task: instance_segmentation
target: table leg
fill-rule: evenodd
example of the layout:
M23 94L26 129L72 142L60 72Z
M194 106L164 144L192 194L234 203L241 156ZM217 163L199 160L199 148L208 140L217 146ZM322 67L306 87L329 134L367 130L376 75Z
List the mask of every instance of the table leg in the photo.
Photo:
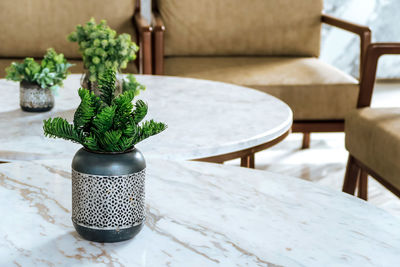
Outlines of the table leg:
M251 168L255 168L255 154L253 153L250 154L245 156L241 158L241 162L240 166L243 167Z
M303 133L302 148L302 149L306 149L310 147L310 133Z
M254 169L255 167L255 154L253 153L248 156L249 158L249 166L247 167L252 168Z

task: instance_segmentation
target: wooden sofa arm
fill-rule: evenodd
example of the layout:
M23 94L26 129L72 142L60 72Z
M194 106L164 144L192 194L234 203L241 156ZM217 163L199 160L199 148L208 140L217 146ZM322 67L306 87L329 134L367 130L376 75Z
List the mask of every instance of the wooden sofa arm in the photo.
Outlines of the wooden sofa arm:
M388 54L394 55L395 54L400 54L400 43L371 43L367 48L364 66L362 76L363 77L360 83L360 92L357 107L360 108L370 106L371 102L374 85L376 77L376 73L378 61L380 56Z
M365 60L365 54L368 46L371 42L371 31L368 27L348 22L325 14L324 13L321 17L321 22L356 34L359 35L360 39L360 71L359 76L360 82L362 79L362 75L363 67Z
M148 74L152 74L152 63L151 42L152 28L146 20L140 13L141 12L136 12L133 19L134 24L136 27L138 41L140 50L139 51L139 59L138 61L139 73Z
M165 27L160 15L157 10L153 10L152 19L153 31L154 45L153 49L154 55L154 71L153 73L157 75L161 75L163 74L164 64L164 37Z

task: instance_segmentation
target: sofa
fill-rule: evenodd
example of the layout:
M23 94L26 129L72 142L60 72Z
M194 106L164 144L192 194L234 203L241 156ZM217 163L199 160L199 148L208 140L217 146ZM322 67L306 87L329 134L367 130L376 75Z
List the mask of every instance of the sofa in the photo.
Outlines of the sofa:
M74 73L83 73L83 66L81 56L78 50L78 44L67 41L66 36L74 30L77 24L85 24L92 16L98 21L105 19L111 27L119 33L129 33L133 39L141 47L137 62L129 64L128 68L122 71L130 73L151 73L152 66L151 53L151 27L140 14L140 0L126 0L111 1L103 0L0 0L0 8L3 12L0 18L0 78L5 78L5 68L15 61L20 61L26 57L33 57L39 59L45 54L47 48L52 47L58 52L63 53L68 60L76 65L70 70Z

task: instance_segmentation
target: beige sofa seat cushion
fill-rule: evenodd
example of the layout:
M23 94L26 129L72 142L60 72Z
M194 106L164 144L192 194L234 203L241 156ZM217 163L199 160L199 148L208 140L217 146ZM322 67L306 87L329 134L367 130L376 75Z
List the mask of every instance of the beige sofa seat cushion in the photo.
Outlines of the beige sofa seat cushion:
M237 0L155 0L158 5L161 17L165 25L165 54L170 56L211 55L238 55L242 56L251 55L285 55L308 56L319 56L322 0L253 0L249 1Z
M13 62L20 62L24 59L0 59L0 78L5 78L6 74L5 69ZM75 65L70 68L71 73L83 73L83 61L81 60L72 59L68 59L68 62ZM130 62L132 63L129 63L127 68L123 70L123 73L138 73L138 71L135 62Z
M119 33L127 33L132 36L132 40L136 40L135 33L132 22L132 18L134 13L135 0L120 0L116 1L104 0L0 0L0 7L1 12L0 21L0 57L8 58L33 57L43 57L47 48L52 47L58 52L62 52L67 58L81 58L78 49L78 45L67 41L66 36L74 30L77 24L84 24L93 16L98 22L102 19L106 19L109 25Z
M350 113L346 118L345 127L346 138L345 142L347 150L357 159L376 173L389 182L398 189L400 189L400 108L364 108Z
M189 77L219 81L236 84L257 89L280 98L292 108L295 120L344 119L345 115L356 107L359 88L357 80L335 68L315 58L283 57L166 57L164 71L166 75Z

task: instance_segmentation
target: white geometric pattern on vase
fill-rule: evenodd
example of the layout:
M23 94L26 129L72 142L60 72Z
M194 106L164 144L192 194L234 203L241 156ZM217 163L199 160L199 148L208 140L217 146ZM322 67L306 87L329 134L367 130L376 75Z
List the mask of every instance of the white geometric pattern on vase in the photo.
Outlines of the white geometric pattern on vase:
M128 175L110 176L104 176L85 174L72 170L72 219L74 223L88 228L106 230L112 230L128 228L142 223L145 219L144 203L145 199L145 168L142 171Z

